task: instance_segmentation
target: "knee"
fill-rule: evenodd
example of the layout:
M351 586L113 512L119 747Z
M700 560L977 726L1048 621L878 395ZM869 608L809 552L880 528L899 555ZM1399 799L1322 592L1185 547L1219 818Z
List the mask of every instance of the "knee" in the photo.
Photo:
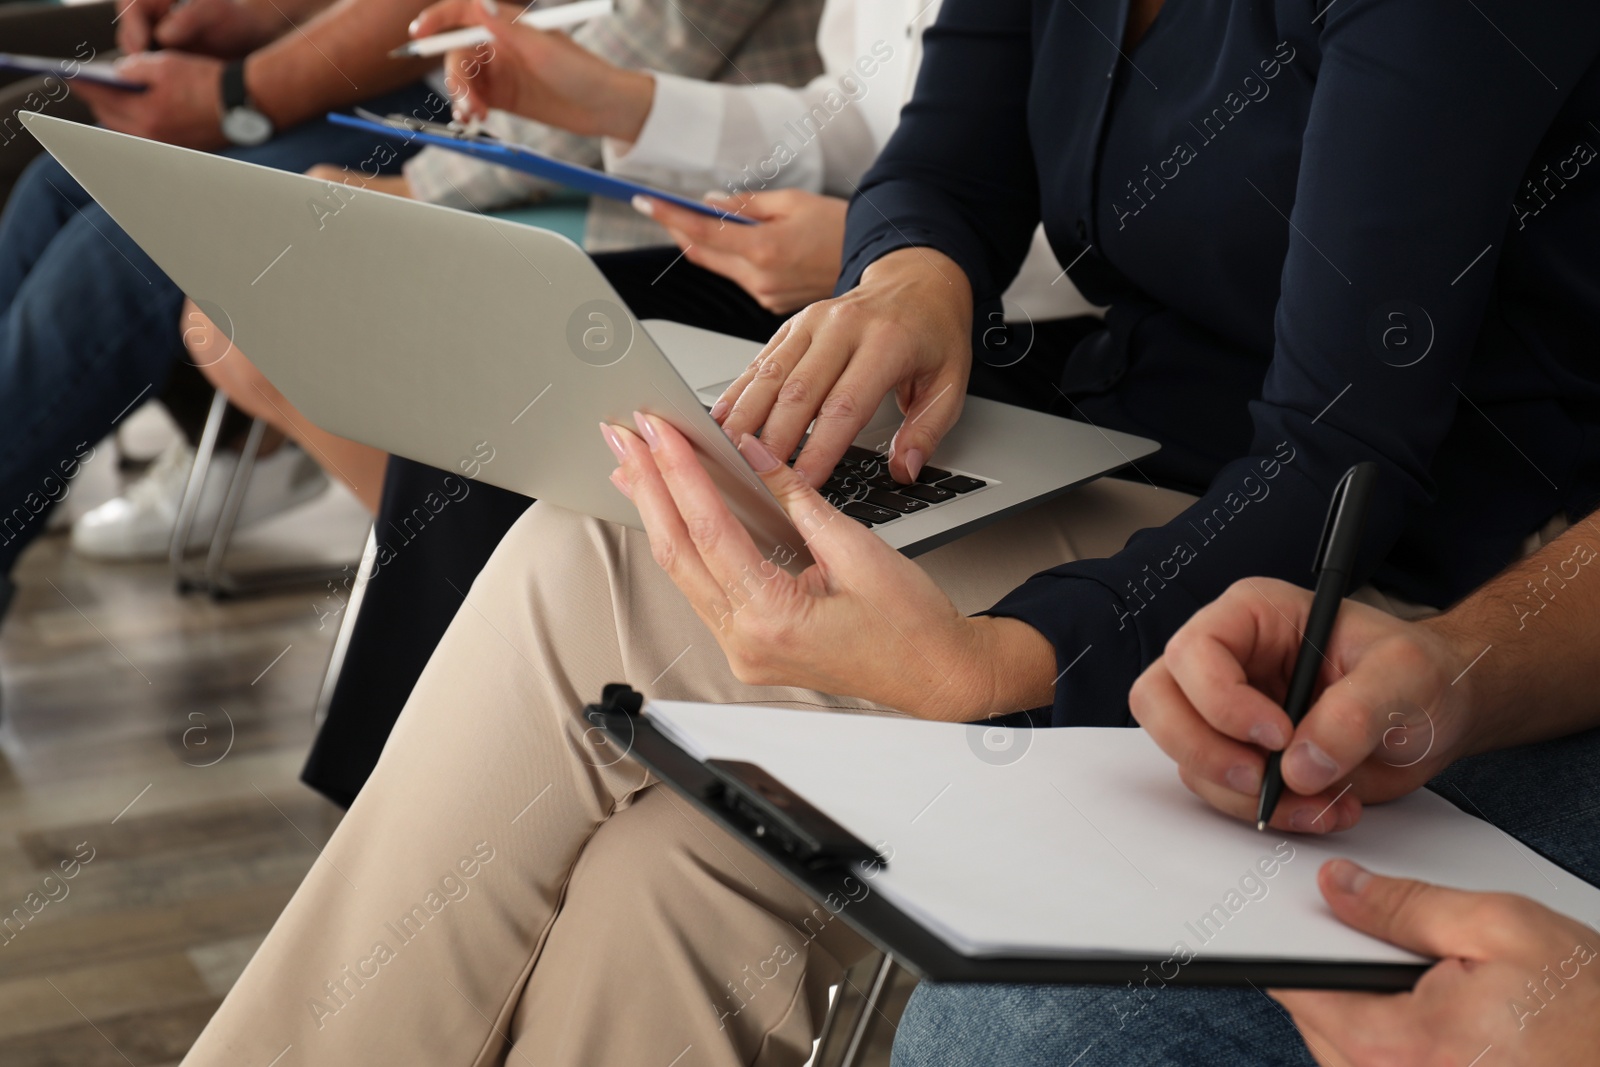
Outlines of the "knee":
M1130 981L1121 986L923 985L914 993L896 1034L893 1067L976 1067L980 1064L1074 1064L1078 1067L1118 1067L1130 1063L1188 1061L1200 1049L1206 1062L1267 1062L1308 1066L1311 1061L1290 1020L1271 1000L1251 990L1136 984Z
M922 983L914 993L897 1028L892 1057L893 1067L965 1067L1000 1063L1017 1065L1073 1062L1093 1036L1094 1027L1073 1025L1105 997L1104 991L1089 987L1061 987L947 984ZM1077 1046L1063 1056L1076 1039Z
M42 199L54 199L65 197L68 203L78 207L89 200L88 195L57 160L48 153L42 153L24 168L11 193L10 201L18 203L18 211Z
M225 390L230 383L230 368L226 369L218 365L227 345L218 343L222 334L212 321L192 300L185 298L182 305L179 324L182 344L192 361L212 385Z
M190 301L185 301L181 323L183 344L192 361L211 384L226 394L239 408L256 417L266 417L275 410L287 409L289 403L252 362L233 346L231 339Z

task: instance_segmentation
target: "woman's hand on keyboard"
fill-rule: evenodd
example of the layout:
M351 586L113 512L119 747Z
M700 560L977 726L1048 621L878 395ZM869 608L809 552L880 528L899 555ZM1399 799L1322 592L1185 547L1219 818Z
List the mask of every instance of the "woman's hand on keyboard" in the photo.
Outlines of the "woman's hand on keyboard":
M960 415L971 365L972 295L966 275L952 260L932 248L914 247L892 251L869 266L857 287L839 297L814 303L789 319L715 404L711 413L734 441L759 431L770 452L787 459L811 425L812 431L795 465L813 487L825 482L855 437L867 426L883 397L893 390L905 416L889 447L890 473L909 484Z

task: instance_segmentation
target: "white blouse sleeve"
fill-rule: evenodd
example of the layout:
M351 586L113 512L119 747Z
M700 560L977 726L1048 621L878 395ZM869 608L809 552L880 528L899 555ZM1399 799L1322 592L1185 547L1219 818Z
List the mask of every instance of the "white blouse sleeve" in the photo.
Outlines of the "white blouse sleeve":
M841 74L825 74L801 89L769 85L744 86L708 83L657 73L654 104L638 139L631 144L609 140L603 146L606 168L612 173L695 196L714 191L725 194L782 187L848 197L879 150L859 103L868 92L898 92L898 87L873 85L870 78L854 70Z

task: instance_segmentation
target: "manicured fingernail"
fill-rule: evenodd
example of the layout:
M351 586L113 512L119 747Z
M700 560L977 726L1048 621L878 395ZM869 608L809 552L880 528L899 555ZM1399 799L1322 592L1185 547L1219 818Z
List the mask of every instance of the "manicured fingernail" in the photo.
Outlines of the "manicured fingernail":
M408 36L415 37L417 33L422 20L421 20L420 16L409 23L408 28L407 27Z
M653 201L648 197L641 195L636 195L631 199L630 203L635 211L647 217L653 217L654 205Z
M776 468L780 462L758 438L746 433L738 444L738 449L753 469L759 473L765 473Z
M925 463L925 457L919 449L914 448L907 451L905 458L906 467L911 480L915 481Z
M498 6L495 0L479 0L480 5L485 12L491 16L497 15Z
M1319 791L1335 780L1339 769L1332 758L1312 740L1298 741L1288 749L1283 758L1285 773L1292 777L1299 791L1307 794Z
M1280 726L1276 722L1256 723L1249 731L1248 736L1251 741L1261 747L1271 750L1278 750L1282 748L1286 740Z
M660 443L660 439L652 419L635 410L633 414L634 420L651 451L656 450Z
M724 418L731 409L731 406L726 400L718 399L713 405L709 413L712 420L720 422Z
M1242 764L1231 767L1226 773L1225 778L1229 786L1237 792L1248 795L1254 795L1260 791L1260 774L1255 766Z
M631 500L632 498L631 490L628 485L621 468L620 467L613 470L610 476L610 480L615 487L625 496Z
M620 464L626 460L626 453L622 443L615 431L609 424L603 422L599 424L603 437Z
M1342 859L1330 861L1328 876L1329 880L1336 889L1351 895L1359 894L1367 885L1373 877L1371 873L1354 862Z

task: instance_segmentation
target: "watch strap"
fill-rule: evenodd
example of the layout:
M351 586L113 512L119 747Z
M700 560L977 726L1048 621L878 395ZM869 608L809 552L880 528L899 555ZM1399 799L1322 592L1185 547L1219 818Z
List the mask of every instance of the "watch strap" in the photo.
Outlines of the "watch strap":
M223 69L221 81L221 95L222 109L224 114L237 108L247 106L249 102L248 92L245 81L245 60L236 60L227 64Z

